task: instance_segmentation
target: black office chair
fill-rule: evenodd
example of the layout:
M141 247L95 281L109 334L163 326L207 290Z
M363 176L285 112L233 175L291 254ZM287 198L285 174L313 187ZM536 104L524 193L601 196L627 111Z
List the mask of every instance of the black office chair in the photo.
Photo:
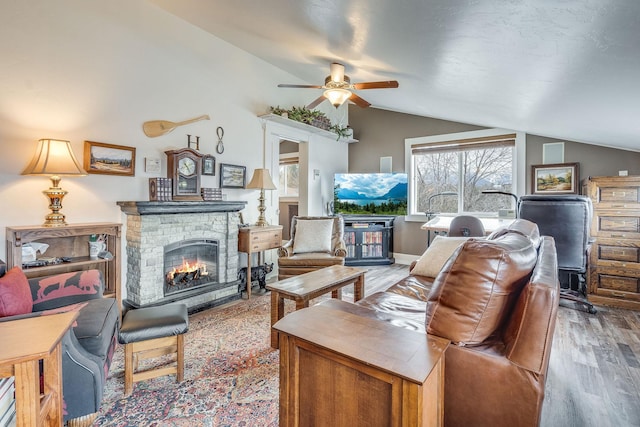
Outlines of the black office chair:
M481 237L485 236L485 230L481 221L478 217L467 215L458 215L452 219L449 227L448 236L453 237Z
M537 224L541 235L553 236L556 245L561 291L561 299L573 301L590 313L596 313L596 308L586 299L586 278L588 259L588 252L591 242L589 234L592 216L592 204L591 199L585 196L571 195L558 195L554 196L538 195L529 195L521 197L518 203L518 214L519 218L527 219ZM573 284L577 278L575 290Z

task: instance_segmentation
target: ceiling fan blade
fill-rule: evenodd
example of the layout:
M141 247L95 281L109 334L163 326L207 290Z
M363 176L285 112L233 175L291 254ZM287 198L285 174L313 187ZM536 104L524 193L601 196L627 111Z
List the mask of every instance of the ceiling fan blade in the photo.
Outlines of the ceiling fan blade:
M326 99L324 95L322 95L308 105L307 106L306 108L310 110L314 108L324 101Z
M358 90L367 89L395 88L398 88L399 85L397 81L394 80L390 81L368 82L361 83L357 83L353 84L354 89Z
M324 86L314 85L304 85L284 84L278 84L278 87L287 88L307 88L322 89L323 87Z
M348 100L354 103L360 107L363 108L369 107L371 104L365 100L354 93L353 92Z

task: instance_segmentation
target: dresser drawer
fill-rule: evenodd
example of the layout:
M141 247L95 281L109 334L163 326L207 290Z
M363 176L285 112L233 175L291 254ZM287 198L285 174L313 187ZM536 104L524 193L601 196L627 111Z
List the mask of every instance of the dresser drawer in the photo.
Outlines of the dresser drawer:
M604 245L598 245L598 251L599 249L598 258L601 260L606 260L638 263L640 260L639 256L640 252L639 248L631 247L614 246Z
M623 239L629 239L640 238L640 218L633 213L627 213L609 212L607 211L603 212L595 211L591 231L593 236Z
M282 245L281 236L280 232L272 233L252 233L250 238L251 252L277 248Z
M593 272L590 278L591 291L597 295L601 296L621 299L635 301L640 301L640 277L617 275L602 269L598 269Z
M598 203L610 203L612 208L625 208L629 204L636 204L640 201L638 197L640 192L638 187L625 187L622 186L618 187L601 187L599 197Z
M278 226L267 226L266 228L254 226L256 227L250 227L239 229L239 250L243 252L258 252L270 249L274 249L280 247L282 244L282 227Z

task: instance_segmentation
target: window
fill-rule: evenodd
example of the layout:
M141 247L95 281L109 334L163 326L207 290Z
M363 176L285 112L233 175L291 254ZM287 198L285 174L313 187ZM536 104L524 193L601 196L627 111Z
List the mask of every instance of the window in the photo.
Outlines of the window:
M410 195L409 206L412 213L423 221L425 212L433 214L484 213L488 216L497 214L500 209L515 209L513 196L482 193L489 190L511 193L516 193L516 142L518 133L498 133L493 130L419 138L406 139L407 162L410 181Z
M281 155L279 163L279 197L298 197L299 193L299 159L296 152L294 156Z

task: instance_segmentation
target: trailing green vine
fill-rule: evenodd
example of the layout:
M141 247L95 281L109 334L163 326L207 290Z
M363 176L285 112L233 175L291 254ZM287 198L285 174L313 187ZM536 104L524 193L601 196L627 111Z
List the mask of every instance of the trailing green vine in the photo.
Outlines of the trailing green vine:
M293 107L287 110L278 106L275 107L271 106L269 111L273 114L289 118L289 119L317 127L329 131L336 133L338 136L337 141L342 137L351 137L351 130L348 126L332 125L330 119L323 112L316 110L311 110L305 107L307 106L297 107Z

